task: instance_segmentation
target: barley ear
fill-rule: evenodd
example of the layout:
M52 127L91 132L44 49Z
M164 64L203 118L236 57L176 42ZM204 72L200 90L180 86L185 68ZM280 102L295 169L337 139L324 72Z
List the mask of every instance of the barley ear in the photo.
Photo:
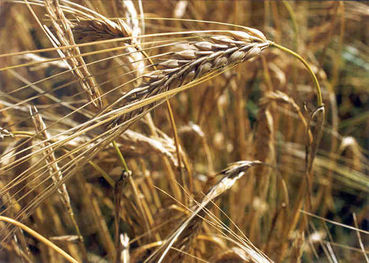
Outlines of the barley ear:
M153 262L152 259L159 263L162 262L168 253L171 247L176 246L181 250L188 248L189 243L194 237L202 222L202 219L205 214L204 210L208 209L212 204L213 200L232 187L238 179L242 177L250 167L261 164L261 161L240 161L235 163L234 163L219 173L223 178L215 185L210 189L196 209L195 208L191 214L170 236L145 262ZM176 260L174 262L182 255L173 256ZM157 254L163 251L158 259L159 255Z

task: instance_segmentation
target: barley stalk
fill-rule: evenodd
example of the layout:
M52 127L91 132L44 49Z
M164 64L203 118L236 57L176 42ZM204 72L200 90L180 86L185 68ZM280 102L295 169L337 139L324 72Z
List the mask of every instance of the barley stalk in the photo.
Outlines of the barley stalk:
M66 252L55 245L46 238L41 235L32 229L21 223L11 218L6 217L4 216L0 216L0 221L3 221L19 227L37 239L45 244L49 247L53 249L63 256L66 260L73 263L77 263L79 261L77 261L68 254Z

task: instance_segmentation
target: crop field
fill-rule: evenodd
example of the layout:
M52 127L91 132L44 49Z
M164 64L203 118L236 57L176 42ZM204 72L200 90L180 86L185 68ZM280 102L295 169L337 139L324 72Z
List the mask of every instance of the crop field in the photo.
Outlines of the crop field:
M369 4L364 1L268 1L246 0L230 1L192 0L0 0L0 262L123 262L257 263L268 262L369 262Z

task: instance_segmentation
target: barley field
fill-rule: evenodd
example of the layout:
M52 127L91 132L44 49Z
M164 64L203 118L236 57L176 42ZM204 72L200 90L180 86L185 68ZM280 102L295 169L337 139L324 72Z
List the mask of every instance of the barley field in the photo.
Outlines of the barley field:
M361 1L294 1L128 0L0 0L0 262L148 262L206 262L215 263L308 262L369 262L369 30L369 4Z

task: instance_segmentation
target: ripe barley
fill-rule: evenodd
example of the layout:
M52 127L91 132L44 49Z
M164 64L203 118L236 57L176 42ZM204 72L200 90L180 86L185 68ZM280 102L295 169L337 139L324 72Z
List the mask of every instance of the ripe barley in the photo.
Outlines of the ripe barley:
M84 60L81 56L80 49L77 47L63 50L58 50L59 55L63 58L78 79L82 88L87 94L91 102L97 109L101 109L103 105L101 98L101 93L95 79L91 74ZM57 37L55 37L45 26L45 32L55 47L60 46L70 46L76 44L71 27L70 21L65 17L63 9L60 6L58 1L49 0L45 0L45 7L51 19L52 25Z
M161 57L159 62L154 65L157 69L143 76L144 80L140 86L128 92L116 102L120 105L127 105L153 96L189 83L205 75L246 61L256 57L270 44L261 32L253 29L249 32L235 31L230 31L224 35L203 36L204 41L190 41L178 46L179 50L171 52L164 57ZM114 121L113 124L122 124L156 105L151 104L124 115Z
M240 161L229 165L230 166L225 169L218 174L224 177L210 189L195 209L193 209L191 214L168 238L151 256L144 261L147 262L162 262L168 253L169 262L182 262L183 258L183 253L181 252L188 250L192 240L195 238L206 214L209 214L209 209L213 206L213 201L233 186L247 171L251 167L262 164L260 161ZM251 258L256 262L271 262L268 258L259 251L252 247L254 245L245 243L242 246L242 250ZM169 254L169 252L172 247L178 248L181 253L175 252ZM159 254L162 250L163 252Z

